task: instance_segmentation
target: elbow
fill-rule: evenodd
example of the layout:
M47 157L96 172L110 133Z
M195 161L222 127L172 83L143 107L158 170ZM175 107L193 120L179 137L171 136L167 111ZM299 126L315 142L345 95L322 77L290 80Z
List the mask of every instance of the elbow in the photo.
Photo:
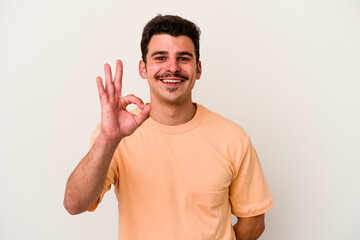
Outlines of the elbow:
M259 238L262 234L264 232L265 228L264 214L261 215L247 218L238 218L238 222L234 225L234 230L236 235L236 239L241 240L255 240Z
M265 225L264 223L260 225L259 225L255 231L254 233L255 237L255 239L259 238L265 230Z
M261 224L256 225L249 234L249 238L247 239L255 240L259 238L265 230L265 224L263 223L259 223Z
M72 215L76 215L81 213L84 211L80 211L76 206L77 205L73 203L75 202L73 201L67 196L65 196L63 203L64 208L66 209L68 213Z
M236 239L239 240L256 240L261 236L265 229L265 225L258 225L250 229L235 229Z

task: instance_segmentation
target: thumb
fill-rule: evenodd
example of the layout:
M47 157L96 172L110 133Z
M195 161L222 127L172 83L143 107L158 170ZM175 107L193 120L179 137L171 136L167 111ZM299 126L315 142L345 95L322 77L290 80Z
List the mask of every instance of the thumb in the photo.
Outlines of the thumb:
M146 105L139 114L134 116L139 127L148 117L149 119L151 107L150 104L146 104Z

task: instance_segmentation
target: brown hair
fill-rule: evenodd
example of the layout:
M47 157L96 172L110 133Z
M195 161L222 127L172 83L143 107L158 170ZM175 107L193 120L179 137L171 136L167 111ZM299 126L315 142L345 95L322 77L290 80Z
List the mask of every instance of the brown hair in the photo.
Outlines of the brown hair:
M144 27L141 41L141 45L142 59L146 64L146 56L148 52L148 45L152 36L159 34L168 34L174 37L183 35L189 37L193 41L195 49L196 61L198 63L200 56L199 49L199 45L200 31L199 27L192 22L182 18L178 16L171 15L167 15L163 16L162 15L158 15L147 23L148 24Z

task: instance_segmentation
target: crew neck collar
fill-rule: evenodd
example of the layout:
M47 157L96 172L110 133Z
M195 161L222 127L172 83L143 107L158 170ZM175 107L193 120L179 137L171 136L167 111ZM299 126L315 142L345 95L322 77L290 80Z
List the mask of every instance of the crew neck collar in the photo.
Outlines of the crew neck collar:
M203 116L203 114L204 110L202 105L195 103L197 108L194 117L189 121L183 124L177 125L168 125L162 124L154 120L153 118L149 117L143 124L160 132L168 134L177 134L186 132L191 130L197 126L200 122Z

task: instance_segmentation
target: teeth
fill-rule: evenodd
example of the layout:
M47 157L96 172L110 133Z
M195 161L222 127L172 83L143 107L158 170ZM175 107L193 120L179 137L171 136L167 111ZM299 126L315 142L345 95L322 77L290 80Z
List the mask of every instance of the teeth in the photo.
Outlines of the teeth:
M163 82L168 83L180 83L181 81L182 80L178 80L166 79L162 79Z

